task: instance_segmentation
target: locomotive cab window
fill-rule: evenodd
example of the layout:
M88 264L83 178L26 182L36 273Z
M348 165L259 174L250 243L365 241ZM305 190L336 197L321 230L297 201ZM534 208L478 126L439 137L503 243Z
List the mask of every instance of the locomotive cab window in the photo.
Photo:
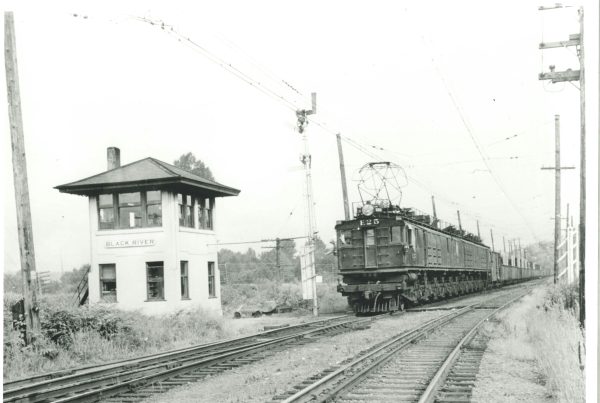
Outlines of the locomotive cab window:
M350 230L341 230L339 236L340 246L352 246L352 231Z
M374 246L375 244L375 233L374 229L367 229L365 232L366 241L366 245L369 246Z
M392 226L390 229L391 239L391 243L400 243L403 241L402 236L402 227L398 226Z
M390 243L390 232L389 227L382 227L376 229L376 243L378 246L382 246L387 245Z
M413 229L407 226L406 229L406 243L410 246L414 246L414 238Z
M353 230L351 231L352 237L352 245L355 246L362 246L364 245L363 232L360 230Z

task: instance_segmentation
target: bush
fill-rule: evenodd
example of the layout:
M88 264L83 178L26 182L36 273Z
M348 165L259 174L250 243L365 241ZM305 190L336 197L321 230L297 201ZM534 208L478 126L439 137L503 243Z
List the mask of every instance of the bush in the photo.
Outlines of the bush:
M68 349L72 346L74 333L87 331L96 332L102 337L109 340L119 333L127 333L131 329L119 315L112 310L100 307L85 307L79 308L52 307L41 311L40 317L42 332L49 340L62 347Z
M559 306L565 309L572 311L575 316L578 316L579 293L578 284L573 283L571 284L559 284L551 288L545 298L544 305L546 308L550 308L554 306Z
M221 288L222 305L224 310L228 312L234 311L241 307L244 309L259 308L264 305L266 301L273 301L278 305L286 305L291 307L296 310L310 310L311 308L307 302L302 299L301 285L299 282L287 283L279 283L272 281L259 284L239 284L223 285ZM317 294L319 302L319 311L322 313L330 313L345 312L348 307L346 298L337 293L336 286L330 283L321 283L317 285Z

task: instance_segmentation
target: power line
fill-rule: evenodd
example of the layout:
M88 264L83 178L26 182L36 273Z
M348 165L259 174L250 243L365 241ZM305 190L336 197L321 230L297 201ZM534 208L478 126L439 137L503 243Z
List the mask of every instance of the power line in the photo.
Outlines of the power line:
M197 42L181 33L171 25L166 24L160 20L153 20L143 17L133 17L137 20L160 28L169 34L177 37L178 41L182 41L225 70L270 97L276 100L288 108L294 111L299 110L296 104L280 94L264 85L232 64L211 52ZM447 84L445 79L434 59L432 58L436 70L440 76L448 94L483 162L489 171L492 177L506 198L523 219L537 241L537 236L526 219L507 193L499 179L492 170L488 162L489 158L485 153L471 129L461 108ZM372 158L376 159L380 159L377 155L355 141L347 137L343 138L351 145ZM310 121L332 135L338 134L331 129L323 122L311 117ZM285 80L276 77L279 81L298 94L303 96L303 94ZM381 147L370 145L371 148L377 148L383 151L386 150ZM416 183L414 177L409 179ZM276 76L270 72L268 75ZM264 70L265 68L258 66Z
M443 196L437 191L435 191L430 187L410 175L406 174L407 179L411 182L432 194L437 198L449 204L461 207L469 211L471 211L469 207L461 203L459 203L445 196ZM348 137L343 137L345 142L374 160L384 160L385 158L372 152L369 148ZM476 220L480 220L481 223L496 228L500 228L509 233L512 231L502 225L498 225L486 220L481 219L480 215L468 213L463 213L464 215Z
M221 33L219 39L223 41L227 45L231 48L236 50L249 59L251 63L261 70L276 83L287 89L289 89L309 101L310 101L310 97L304 94L284 79L276 75L274 72L263 65L242 48L226 37Z
M480 156L482 161L488 170L490 175L500 190L516 212L519 214L527 226L536 241L540 240L527 219L505 190L504 186L493 170L487 159L489 159L471 128L462 109L458 103L444 76L432 55L431 60L434 67L440 77L448 95L460 118L471 140Z
M144 17L135 17L135 19L153 26L158 26L165 32L170 35L174 35L179 41L189 45L195 50L207 58L211 61L230 73L268 96L276 100L286 107L294 111L298 109L297 105L283 96L254 79L227 61L211 52L197 42L181 33L171 25L166 24L160 20L157 21L148 19Z

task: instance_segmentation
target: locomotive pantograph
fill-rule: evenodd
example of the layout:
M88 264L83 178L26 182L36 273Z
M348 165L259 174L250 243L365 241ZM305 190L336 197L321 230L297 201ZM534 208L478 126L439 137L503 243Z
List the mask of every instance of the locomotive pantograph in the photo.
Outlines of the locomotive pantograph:
M393 169L402 169L386 162L368 164L360 170L363 177L359 185L362 202L354 210L354 219L339 221L336 226L338 267L342 280L337 291L348 297L349 304L356 313L379 312L390 312L403 309L407 305L482 290L486 288L540 276L539 270L535 270L532 265L515 259L503 264L502 256L483 244L477 236L466 232L451 225L444 225L438 220L409 208L401 208L390 199L390 191L400 189ZM378 182L374 189L364 188ZM364 180L365 171L371 176Z

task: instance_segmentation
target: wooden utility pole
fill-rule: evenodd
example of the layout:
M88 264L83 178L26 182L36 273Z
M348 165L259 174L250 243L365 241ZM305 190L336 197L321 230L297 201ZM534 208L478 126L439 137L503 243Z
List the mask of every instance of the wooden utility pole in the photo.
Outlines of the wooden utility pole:
M477 232L478 238L482 239L481 238L480 229L479 225L479 221L477 219L476 223L477 227Z
M348 198L346 178L342 147L341 140L341 134L337 133L336 135L338 152L341 178L344 208L344 212L345 220L350 220L350 211Z
M579 241L579 295L580 323L582 327L585 327L585 248L586 226L586 156L585 105L585 77L584 48L584 11L582 6L579 10L580 34L579 59L580 65L580 166L580 208Z
M31 272L36 270L29 194L21 107L15 37L13 12L5 12L4 16L5 24L5 57L6 79L8 97L10 130L11 134L13 170L17 216L18 235L20 248L20 256L26 330L25 335L25 340L28 345L33 342L36 334L40 332L40 325L38 313L39 309L37 303L36 288L32 283Z
M283 282L282 275L281 267L280 254L281 242L280 238L276 238L276 247L275 245L276 253L276 266L278 274L278 278L280 282Z
M539 48L543 49L574 46L577 47L579 62L579 71L569 69L559 72L554 71L554 66L550 66L550 72L539 74L539 80L549 80L553 83L565 81L579 81L580 101L580 201L579 244L579 297L580 323L581 327L585 327L585 252L586 224L586 151L585 108L585 81L584 36L584 10L582 6L578 9L580 30L579 34L573 34L569 36L569 40L556 42L544 43L540 43ZM547 7L540 7L539 10L546 10L558 8L563 8L558 2L555 6Z
M566 208L566 216L565 221L566 219L565 230L565 237L566 237L570 234L568 233L569 227L570 207L569 203L567 203Z
M491 239L492 249L493 253L495 251L494 242L493 233L491 227L490 229L490 233Z
M463 231L461 221L460 215L460 211L458 210L457 210L457 215L458 219L459 229L461 232Z
M542 170L555 170L555 214L554 221L555 219L554 238L554 284L556 284L558 279L558 264L559 254L558 249L560 240L561 226L561 170L566 169L574 169L574 167L560 167L560 116L555 114L555 163L554 167L541 167Z

